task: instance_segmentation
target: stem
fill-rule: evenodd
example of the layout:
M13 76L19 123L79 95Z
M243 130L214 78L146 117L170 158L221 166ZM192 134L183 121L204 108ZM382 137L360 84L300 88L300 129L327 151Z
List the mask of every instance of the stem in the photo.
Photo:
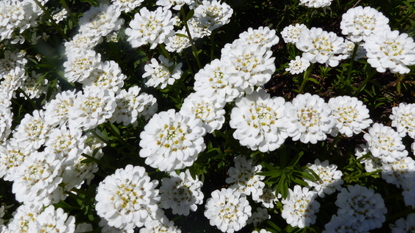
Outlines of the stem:
M165 48L164 44L160 43L162 44L158 44L159 52L171 62L172 62L172 59L169 53Z
M304 74L303 76L303 80L300 87L299 92L299 93L303 93L305 86L306 82L307 82L312 70L314 66L314 63L312 63L308 68Z
M357 96L364 88L366 85L374 75L376 72L376 70L372 70L371 72L366 74L366 78L360 85L356 90L353 95L353 96Z
M187 21L183 21L186 31L187 34L192 47L192 52L195 58L199 69L201 69L201 64L198 56L197 49L194 42L190 32L190 30L188 26ZM180 11L183 17L186 17L183 6Z
M351 81L350 80L352 72L352 70L355 58L357 53L358 47L359 46L356 42L355 44L351 58L350 64L348 70L347 77L347 81L350 86Z
M50 13L38 0L34 0L34 1L38 7L42 9L42 12L43 10L45 14L52 24L62 36L65 40L69 40L68 39L66 35L63 31L55 21L52 17Z

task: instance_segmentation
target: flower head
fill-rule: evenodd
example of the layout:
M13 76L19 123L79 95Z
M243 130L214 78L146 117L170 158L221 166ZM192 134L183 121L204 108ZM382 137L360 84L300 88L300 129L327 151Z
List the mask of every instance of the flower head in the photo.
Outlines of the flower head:
M299 140L304 143L310 142L314 144L327 138L326 134L331 133L332 129L335 124L335 120L331 114L331 111L327 103L319 96L307 93L298 95L292 100L292 103L287 102L286 105L287 129L287 133L295 141Z
M368 37L363 45L367 52L368 62L372 67L376 68L377 71L382 73L389 69L393 73L405 74L410 72L408 66L415 65L415 43L412 37L405 33L400 34L399 31L382 31Z
M396 128L397 131L401 137L405 137L408 134L411 138L415 139L415 104L400 103L398 106L392 108L392 113L389 118L393 121L392 122L391 126Z
M116 170L114 174L106 177L99 185L97 189L96 202L96 210L98 215L108 221L108 225L124 230L131 230L137 227L142 227L149 216L158 209L157 205L160 199L159 192L156 188L158 182L155 180L151 181L144 168L139 166L127 165L125 168Z
M384 201L380 194L375 193L373 189L369 189L363 186L358 185L354 185L347 188L343 188L337 197L335 204L339 207L337 215L346 218L350 221L357 225L358 232L362 232L367 231L381 227L383 222L385 221L385 215L387 211L385 206Z
M140 135L141 140L140 143L140 157L146 158L145 163L162 171L170 172L177 169L182 169L192 165L197 158L198 154L205 149L205 145L203 137L206 133L202 121L192 116L185 116L172 109L170 110L161 112L153 115Z
M290 72L293 75L302 73L307 70L307 69L310 65L310 63L308 59L303 58L299 56L296 56L295 59L290 61L289 64L289 68L288 66L285 70Z
M353 136L353 134L359 134L363 130L369 127L372 122L369 115L369 111L365 105L355 97L343 96L339 96L330 99L328 103L332 111L332 115L336 121L335 127L333 129L332 135L337 135L339 132L349 137Z
M302 57L309 60L312 63L316 63L325 64L334 67L338 65L340 60L346 58L342 54L344 50L346 45L343 38L339 37L333 32L328 32L324 31L320 28L314 28L314 27L309 30L303 30L300 35L298 42L296 43L296 47L303 52Z
M265 184L262 180L266 177L256 174L261 171L262 167L261 165L254 165L252 159L248 160L242 156L236 156L234 159L235 164L234 167L230 167L228 171L229 176L226 180L226 183L231 184L230 188L233 188L238 190L242 193L246 195L252 195L253 200L260 200L260 198L263 194L263 190L265 186Z
M180 63L176 66L166 58L161 55L157 58L161 61L159 63L155 58L151 59L151 63L144 65L145 72L142 77L145 78L149 77L145 85L147 86L158 87L159 85L161 89L165 89L167 85L171 85L178 79L180 79L182 72L181 68L183 63Z
M389 23L389 19L385 17L382 13L373 8L368 6L363 8L362 6L358 6L350 9L342 15L342 20L340 23L340 27L342 31L342 34L348 36L348 40L349 39L354 42L360 42L366 40L366 38L381 31L390 31Z
M235 43L225 45L221 52L221 59L229 69L228 72L227 81L241 91L249 94L254 91L255 87L263 85L269 81L276 68L274 62L275 58L270 56L272 56L272 52L268 49L257 44L251 44L247 45L236 40Z
M317 193L313 191L311 191L306 187L300 188L302 187L298 185L294 185L294 189L289 189L289 194L287 198L281 201L283 205L282 214L281 214L288 224L295 227L303 228L310 225L315 223L316 219L316 215L315 214L319 212L320 204L316 201Z
M185 216L189 215L190 211L197 211L197 206L203 203L204 194L200 191L203 184L196 176L196 179L192 178L192 177L188 169L186 172L182 172L178 175L174 172L170 173L170 178L164 178L161 180L162 184L160 188L161 200L160 206L163 208L171 208L173 213L174 214L185 215Z
M237 106L233 108L231 114L231 119L229 123L232 128L236 129L233 135L243 145L248 147L253 150L259 150L263 152L269 151L273 151L280 147L288 136L286 132L285 105L285 100L281 97L275 97L271 98L262 88L245 97L240 98L235 102Z
M375 123L369 128L368 133L364 134L364 139L367 141L369 149L372 155L377 158L381 159L381 161L385 163L392 162L407 156L408 154L403 143L401 138L398 133L388 126L384 126L383 124Z
M343 180L341 179L342 173L340 170L337 170L337 166L333 164L329 164L328 159L322 162L317 158L314 163L309 165L308 168L315 172L319 178L317 181L305 180L310 187L314 187L320 197L325 197L325 194L333 194L336 190L340 190L342 183L343 185Z
M281 35L285 43L297 43L303 30L308 30L308 29L305 24L300 24L296 23L298 24L286 26L281 32Z
M129 26L131 26L124 31L128 37L127 41L129 41L133 48L139 47L145 44L151 44L150 48L153 49L158 45L156 44L164 43L169 36L173 33L174 21L172 17L172 13L170 10L159 7L154 11L149 11L146 7L142 7L139 12L135 14L134 19L130 21Z
M230 188L227 189L223 188L220 190L216 190L211 193L211 197L207 200L204 214L210 221L210 225L216 226L223 232L234 233L232 232L238 231L246 225L248 220L252 213L251 212L252 209L248 201L244 195L242 195L240 191Z

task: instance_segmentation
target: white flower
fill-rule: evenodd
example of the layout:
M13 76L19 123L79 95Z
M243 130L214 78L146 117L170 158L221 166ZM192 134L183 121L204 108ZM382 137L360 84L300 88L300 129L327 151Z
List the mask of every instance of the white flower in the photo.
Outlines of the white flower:
M16 172L18 168L24 161L26 157L30 156L31 153L35 151L35 149L23 146L14 139L6 141L4 145L0 145L0 177L7 181L13 181L16 176Z
M112 5L115 5L113 6L119 9L119 10L127 13L135 9L141 5L141 3L145 0L111 0Z
M164 43L168 37L170 37L173 32L174 34L173 28L175 22L172 17L172 13L170 10L159 7L154 11L149 11L146 7L140 8L140 12L135 14L134 19L130 21L129 25L130 27L125 30L126 35L128 36L127 41L130 42L133 48L136 48L149 43L151 44L150 48L152 49L156 48L157 44Z
M187 97L185 98L181 107L180 112L183 115L193 115L204 123L204 128L206 129L207 133L211 133L215 130L221 129L223 124L225 121L225 116L224 103L219 102L216 100L212 100L205 96L202 96L197 93L192 93Z
M401 218L397 220L396 220L395 224L391 224L390 226L391 230L391 233L402 233L413 232L413 231L415 228L415 213L411 213L407 215L406 220L405 218Z
M50 131L49 136L45 143L45 148L44 150L48 153L52 153L57 155L63 160L70 160L76 157L81 154L85 146L85 141L88 139L84 136L82 136L82 130L79 128L69 128L64 125L59 128L55 128Z
M316 142L325 140L335 124L335 120L331 114L331 110L327 103L319 96L307 93L297 95L292 101L292 103L286 102L286 118L288 119L287 132L290 137L295 141L299 140L304 143L310 143L315 144Z
M303 58L299 56L296 56L295 59L290 61L289 63L289 67L284 70L291 72L289 73L292 74L294 74L293 75L302 73L307 70L307 69L310 65L310 63L308 59Z
M178 227L174 226L174 222L169 220L161 209L159 209L159 210L154 213L153 213L146 219L145 223L145 227L141 228L139 232L142 233L167 233L165 232L172 233L181 233L181 231Z
M40 152L35 151L31 153L31 155L25 158L23 163L18 167L14 176L12 191L15 195L17 201L25 203L29 203L39 205L48 205L52 203L56 203L59 201L54 194L55 190L62 181L60 174L62 170L62 160L52 153Z
M369 111L365 105L355 97L345 96L338 96L330 99L328 103L332 111L332 115L335 119L336 123L331 134L335 136L339 133L344 134L348 137L352 137L354 133L355 134L359 134L363 130L369 127L372 122L369 115Z
M312 63L317 63L324 64L328 65L332 67L335 67L340 63L338 62L346 57L342 54L344 50L346 45L343 38L338 36L333 32L327 32L319 28L314 27L309 30L303 30L300 34L299 40L296 44L296 47L303 52L302 57L308 60Z
M12 217L7 225L8 229L7 229L9 233L20 232L30 232L29 229L29 224L30 226L32 221L33 222L37 220L37 216L40 214L44 207L41 205L26 204L22 204L15 210Z
M90 35L81 34L77 33L70 41L64 43L65 49L65 53L68 54L77 53L80 51L84 50L88 51L89 50L93 50L94 47L102 41L102 37L97 37Z
M366 40L366 38L377 33L381 31L390 31L389 23L389 19L385 17L382 13L373 8L368 6L363 8L362 6L358 6L350 9L342 15L342 20L340 23L340 27L342 31L342 34L347 36L351 41L356 42L360 42Z
M368 133L364 133L364 138L367 142L370 151L373 156L380 159L384 163L391 163L399 159L406 157L408 154L403 143L401 138L398 133L388 126L384 126L383 124L375 123L369 128Z
M118 90L124 86L124 80L128 77L123 74L121 69L117 63L113 61L106 61L98 64L97 66L85 80L79 81L83 84L83 88L86 89L91 88L91 86L102 89L107 89L115 93L119 91Z
M350 216L341 216L333 215L330 221L325 225L325 229L322 233L357 233L355 232L363 233L367 233L369 232L359 230L359 226L356 222L355 218L353 218Z
M340 170L337 170L337 166L333 164L329 164L328 160L321 162L317 158L313 164L308 165L308 169L310 169L318 175L319 179L318 181L305 180L310 187L313 187L320 197L325 197L325 194L333 194L336 190L340 190L344 180L341 179L342 173Z
M261 165L254 165L252 160L247 160L242 156L237 156L234 158L235 166L228 169L229 178L226 178L226 183L231 184L230 188L233 188L238 190L242 193L246 195L252 195L253 200L259 200L263 194L263 190L266 184L262 181L266 177L256 174L261 171L262 167Z
M184 4L185 6L185 0L157 0L156 3L156 5L161 6L168 9L172 8L173 9L179 11Z
M206 133L202 121L191 116L184 116L179 113L177 113L172 109L154 115L149 121L140 135L141 140L140 145L141 149L139 153L141 158L146 158L145 163L162 171L170 172L177 169L182 169L191 166L197 158L198 154L206 148L203 137Z
M354 185L347 188L343 188L339 194L337 195L337 199L335 203L339 208L337 214L339 216L346 218L353 219L355 224L359 227L357 232L361 232L368 231L381 227L383 222L385 221L385 215L387 211L383 200L380 194L375 193L373 189L369 189L363 186L358 185Z
M5 106L7 105L0 104L0 144L4 144L2 143L8 138L12 131L11 129L12 127L13 115L12 108L9 106Z
M304 5L310 8L322 8L330 6L333 0L300 0L299 6L300 5Z
M411 138L415 139L415 104L411 103L410 104L404 103L400 103L399 106L395 107L392 108L392 113L389 117L392 121L391 126L396 128L397 131L401 137L405 137L408 134Z
M221 51L221 61L223 61L225 66L228 66L228 71L227 81L236 87L242 92L246 92L248 94L252 93L257 86L261 86L269 81L276 68L274 62L275 58L272 55L272 51L263 47L258 44L253 44L247 45L237 41L236 43L230 44L226 44L224 48Z
M124 19L120 18L121 12L118 8L112 5L106 4L102 4L96 7L91 7L88 11L84 12L83 16L80 18L79 23L80 26L79 33L96 37L104 37L110 33L111 31L115 31L120 29L124 22Z
M196 7L194 11L194 16L193 16L198 23L200 27L208 29L210 32L230 22L230 19L233 13L233 9L229 5L225 3L221 3L221 2L217 0L213 0L209 1L205 0L201 4Z
M37 216L35 221L29 221L29 232L42 232L55 233L53 232L59 233L63 232L68 233L75 233L75 218L72 216L68 216L68 214L64 212L64 210L60 208L55 209L55 208L52 204L45 209Z
M56 23L58 23L62 21L67 18L67 14L68 14L67 10L64 8L63 7L60 11L52 15L53 21L54 19Z
M252 150L259 150L262 152L273 151L280 147L288 136L286 131L285 108L285 100L281 97L272 97L262 89L260 89L251 94L236 100L236 106L232 109L230 122L229 123L232 128L236 129L233 134L234 138L238 139L241 145L247 146Z
M316 201L317 193L313 191L311 191L306 187L301 188L299 185L295 185L293 190L289 188L289 194L287 198L282 200L283 207L281 215L286 221L289 224L294 227L303 228L315 223L316 219L316 215L315 214L319 212L320 204Z
M30 114L26 114L22 120L21 120L19 125L15 129L12 136L19 144L27 148L39 149L44 143L48 136L48 134L51 128L47 123L45 119L44 111L40 110L35 110Z
M158 58L159 62L154 58L151 59L151 63L144 65L145 72L142 77L145 78L150 77L145 84L147 86L156 87L160 86L161 89L165 89L167 85L171 85L178 79L180 79L182 72L181 68L183 63L176 65L163 56L161 54Z
M69 114L70 110L74 105L75 100L76 96L75 91L61 91L63 92L59 92L56 96L43 106L45 114L44 118L45 118L46 123L52 126L58 126L66 124L69 118Z
M15 95L16 90L17 90L22 87L25 81L28 77L25 73L26 72L24 68L22 67L15 67L5 74L0 78L0 91L2 95L2 97L8 100L11 100Z
M279 43L279 38L276 34L275 30L268 27L267 27L262 26L257 29L249 28L245 31L240 34L239 36L239 40L247 44L258 44L267 48L270 48L275 45Z
M0 9L2 9L2 13L0 15L0 20L1 24L0 31L0 41L13 38L13 34L15 30L20 34L30 27L36 25L37 14L33 10L35 3L30 1L0 1Z
M197 177L193 179L188 169L186 172L182 172L178 175L174 172L170 173L170 178L164 178L161 180L162 184L160 188L160 192L161 198L160 206L163 208L171 208L173 213L174 214L185 215L185 216L189 215L190 211L197 211L197 205L202 204L204 195L201 191L201 188L203 184Z
M68 59L63 65L64 66L65 76L69 82L81 82L90 76L93 71L97 68L101 61L101 55L90 49L81 49L76 52L72 51L66 54Z
M167 38L165 43L166 45L166 50L170 52L175 52L180 53L185 49L191 46L191 44L189 39L187 36L183 36L183 35L187 35L185 28L182 29L177 31L176 31L174 35L170 36Z
M300 37L301 32L304 30L308 30L308 29L305 24L300 24L296 23L295 25L291 25L287 26L281 31L281 35L285 43L297 43Z
M137 86L133 86L128 89L128 91L122 90L117 94L116 99L117 106L113 115L111 119L110 118L111 122L123 123L124 126L131 124L136 125L138 117L142 116L146 119L150 118L155 112L157 108L157 101L155 97L149 94L145 93L140 93L141 89Z
M97 189L96 202L97 202L95 207L98 215L108 221L108 225L123 230L131 230L137 227L142 227L149 216L158 209L157 205L160 199L159 192L156 188L158 182L155 180L151 181L144 168L139 166L127 165L125 168L116 170L114 174L106 177L99 185Z
M415 65L415 43L412 37L405 33L400 34L399 31L382 31L368 37L363 45L367 52L368 62L372 67L376 68L377 71L382 73L389 69L393 73L405 74L410 72L408 66Z
M73 107L70 108L69 115L69 125L73 127L81 127L85 129L91 129L105 122L111 118L114 111L116 107L116 103L114 93L105 89L101 90L97 88L94 92L94 90L84 93L79 92L74 100Z
M237 190L229 188L227 189L223 188L220 190L216 190L211 193L211 197L207 200L204 214L209 220L211 226L216 226L223 232L234 233L232 232L238 231L246 225L248 220L251 215L251 211L252 209L246 197Z
M395 184L398 188L403 187L401 188L406 189L410 188L411 184L414 180L415 166L415 161L410 157L405 157L401 159L399 159L391 163L384 163L382 167L381 174L383 179L388 183Z
M195 75L194 89L199 95L203 95L213 100L212 101L218 100L218 102L232 102L236 98L242 95L242 94L234 85L229 82L227 77L230 75L227 65L224 64L224 62L218 59L214 59L211 63L207 64L204 68L200 69Z

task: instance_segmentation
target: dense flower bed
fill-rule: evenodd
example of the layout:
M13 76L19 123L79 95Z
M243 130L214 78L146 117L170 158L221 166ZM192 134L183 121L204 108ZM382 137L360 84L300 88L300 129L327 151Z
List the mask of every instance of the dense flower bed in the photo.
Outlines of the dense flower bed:
M235 232L337 232L414 232L415 226L415 102L414 98L415 32L415 16L414 1L364 1L299 0L265 1L116 0L106 1L84 0L2 0L0 4L0 93L0 184L0 232Z

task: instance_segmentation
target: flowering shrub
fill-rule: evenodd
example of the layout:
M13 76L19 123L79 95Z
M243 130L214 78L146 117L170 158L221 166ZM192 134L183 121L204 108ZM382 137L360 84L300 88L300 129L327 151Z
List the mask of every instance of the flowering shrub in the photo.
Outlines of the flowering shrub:
M415 204L415 79L415 15L414 0L395 1L297 0L197 0L106 0L2 0L0 4L0 153L0 232L142 232L273 232L414 232Z

